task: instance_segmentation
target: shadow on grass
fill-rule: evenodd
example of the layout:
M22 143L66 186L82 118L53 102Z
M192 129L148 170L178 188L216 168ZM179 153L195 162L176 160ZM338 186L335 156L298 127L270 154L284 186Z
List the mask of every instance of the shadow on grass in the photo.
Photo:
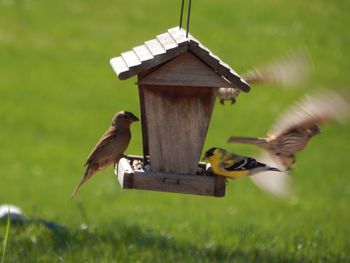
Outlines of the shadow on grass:
M195 244L189 240L176 240L171 235L158 232L149 228L145 229L137 225L115 222L98 230L92 231L52 231L50 237L53 251L59 255L65 255L64 258L75 258L74 254L80 253L94 262L101 258L101 254L104 254L103 259L113 259L117 262L201 262L297 262L297 259L286 255L273 253L265 250L259 249L255 246L248 248L236 248L213 244ZM303 258L304 263L309 260Z
M49 229L42 226L24 224L15 226L15 230L18 234L17 238L13 238L10 247L12 254L10 262L27 262L28 259L37 259L37 262L45 262L49 257L51 262L301 262L312 262L315 258L307 255L299 256L294 253L283 253L277 250L273 251L266 248L260 247L255 244L242 246L232 247L215 244L198 244L188 239L182 240L176 239L170 235L161 233L150 228L142 228L138 225L121 222L114 222L94 230ZM244 233L237 232L237 235L244 235ZM16 249L17 254L13 254Z

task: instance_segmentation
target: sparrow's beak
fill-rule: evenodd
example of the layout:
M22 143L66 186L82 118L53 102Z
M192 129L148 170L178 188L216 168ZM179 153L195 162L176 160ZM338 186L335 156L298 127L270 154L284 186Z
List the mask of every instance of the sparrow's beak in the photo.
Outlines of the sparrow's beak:
M133 120L131 121L139 121L139 117L138 119L134 114L131 119Z
M269 167L268 171L269 170L270 171L283 172L277 168L273 167Z

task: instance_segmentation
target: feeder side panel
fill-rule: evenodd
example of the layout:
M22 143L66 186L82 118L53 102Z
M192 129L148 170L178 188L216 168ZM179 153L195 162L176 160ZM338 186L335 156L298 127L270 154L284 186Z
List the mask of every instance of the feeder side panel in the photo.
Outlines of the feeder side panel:
M147 118L145 112L145 103L143 87L141 86L140 85L138 89L139 93L139 97L141 116L141 122L142 132L143 150L143 156L146 163L147 161L147 156L149 156L149 148L148 137L147 122Z
M163 86L147 86L142 86L146 113L149 150L152 171L157 172L167 172L185 174L196 174L199 160L204 143L217 93L217 88L207 87Z

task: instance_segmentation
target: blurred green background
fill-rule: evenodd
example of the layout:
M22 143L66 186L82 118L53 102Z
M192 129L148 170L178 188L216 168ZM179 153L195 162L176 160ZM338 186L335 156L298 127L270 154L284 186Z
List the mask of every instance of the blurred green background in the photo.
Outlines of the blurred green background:
M229 182L225 198L218 199L206 197L129 190L121 190L111 168L102 172L85 185L73 202L68 198L84 172L83 164L92 147L108 126L114 113L121 110L129 110L139 115L138 96L134 78L126 81L119 81L109 64L109 59L178 25L180 1L142 0L119 1L63 0L56 2L41 0L0 0L0 202L18 205L30 216L55 222L66 227L68 231L53 231L36 224L12 225L5 262L294 262L350 262L350 220L349 145L350 125L330 125L323 128L322 135L313 139L305 151L299 154L293 177L296 197L291 200L279 200L259 190L248 178ZM254 147L226 145L226 139L231 135L264 135L278 114L290 104L305 93L323 88L348 88L350 81L350 32L350 1L344 0L275 1L193 0L190 32L212 51L240 73L300 46L307 46L313 59L314 72L309 80L297 89L282 90L276 87L254 86L249 94L241 94L235 106L216 104L205 147L217 146L248 155L258 153ZM141 154L141 128L138 122L132 127L133 137L127 153ZM4 238L5 226L0 223L0 242Z

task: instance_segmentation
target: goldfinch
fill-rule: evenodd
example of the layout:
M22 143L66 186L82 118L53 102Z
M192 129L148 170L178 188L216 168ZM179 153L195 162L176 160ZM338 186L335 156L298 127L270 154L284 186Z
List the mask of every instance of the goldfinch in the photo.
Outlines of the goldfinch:
M242 74L242 78L249 84L257 84L278 85L282 87L286 87L295 86L303 80L307 78L311 70L311 66L310 57L306 49L298 49L298 50L288 53L284 56L273 61L272 62L250 70L244 74ZM222 105L226 101L231 101L231 104L235 103L236 99L241 91L235 88L220 88L218 91L218 97Z
M202 160L208 160L211 166L213 172L218 175L226 177L232 179L237 179L241 177L254 175L260 172L267 171L273 171L280 172L280 170L278 169L256 161L255 159L249 157L245 157L235 154L229 152L223 149L214 147L208 150Z
M258 138L250 137L230 137L227 142L234 143L252 144L257 146L268 152L273 158L277 160L288 169L295 161L295 154L303 150L308 143L310 139L319 134L320 130L319 125L324 124L332 120L343 120L348 116L349 110L349 105L347 100L341 95L330 91L306 97L298 102L281 115L267 137Z
M73 198L83 184L90 178L91 178L96 171L101 170L111 165L111 164L115 164L124 156L124 152L127 148L131 138L130 125L134 122L139 120L133 113L125 111L121 111L116 114L112 120L112 124L109 128L104 134L94 148L90 154L85 164L87 167L84 176L79 184L72 193L71 198Z

